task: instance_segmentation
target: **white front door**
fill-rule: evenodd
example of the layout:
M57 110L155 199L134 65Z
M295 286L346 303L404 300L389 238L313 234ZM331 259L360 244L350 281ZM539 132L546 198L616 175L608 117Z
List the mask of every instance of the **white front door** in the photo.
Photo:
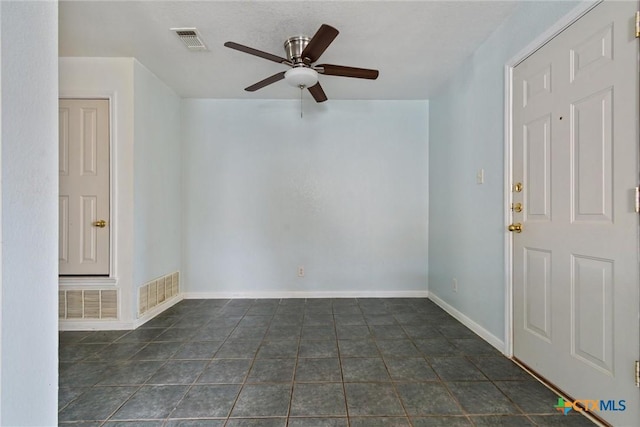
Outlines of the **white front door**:
M109 208L109 100L72 99L59 100L59 275L109 275L110 246Z
M512 202L521 204L523 210L512 214L513 223L522 224L522 233L513 232L514 356L574 399L605 401L605 407L588 407L598 416L616 426L640 426L640 392L634 383L634 363L639 354L639 319L640 305L638 253L638 215L635 211L634 190L638 182L638 42L632 29L637 3L604 1L516 67L513 73L513 183L522 183L521 191L514 190Z

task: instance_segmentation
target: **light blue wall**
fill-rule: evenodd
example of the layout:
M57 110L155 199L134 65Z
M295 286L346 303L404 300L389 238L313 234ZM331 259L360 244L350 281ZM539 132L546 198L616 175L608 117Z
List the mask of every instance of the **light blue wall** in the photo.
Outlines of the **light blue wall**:
M430 163L429 292L446 302L494 335L500 341L504 340L505 274L504 251L504 216L506 211L503 180L504 166L504 65L545 30L576 6L577 2L523 2L512 16L485 41L430 101ZM485 185L476 185L476 173L483 167L485 171ZM452 287L453 277L458 279L458 292L454 294Z
M154 278L180 270L181 260L181 154L180 99L175 92L136 60L133 67L134 107L134 255L133 276L134 290Z
M58 218L58 131L57 2L0 2L1 125L1 236L1 250L0 363L1 367L0 396L0 426L51 426L57 424L58 348L57 328Z
M424 101L330 101L322 106L305 99L305 117L300 119L299 101L200 100L187 98L182 104L183 148L183 268L187 293L211 294L281 295L288 292L372 295L391 292L427 292L428 163L428 103ZM305 278L296 277L299 265L305 266Z

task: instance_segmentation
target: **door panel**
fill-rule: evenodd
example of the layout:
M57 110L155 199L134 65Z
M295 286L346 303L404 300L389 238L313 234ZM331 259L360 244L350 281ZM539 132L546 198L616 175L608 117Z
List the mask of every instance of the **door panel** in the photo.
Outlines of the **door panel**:
M60 201L59 262L60 275L108 275L110 251L109 216L110 209L109 170L109 100L66 99L60 101L59 169ZM103 228L97 227L96 222L103 219L107 225Z
M637 6L636 2L604 2L600 4L513 69L513 182L523 182L522 192L512 194L513 203L522 203L522 213L512 212L513 222L522 222L522 233L513 233L513 260L514 356L575 399L627 401L625 411L598 411L597 415L614 425L626 426L640 425L640 394L634 383L634 363L640 352L640 285L638 259L638 216L629 197L638 182L638 59L638 43L631 25Z

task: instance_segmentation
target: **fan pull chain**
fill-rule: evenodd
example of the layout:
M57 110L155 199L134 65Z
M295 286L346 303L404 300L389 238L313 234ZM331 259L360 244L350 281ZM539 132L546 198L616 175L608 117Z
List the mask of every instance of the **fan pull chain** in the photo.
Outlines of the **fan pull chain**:
M300 88L300 114L301 120L303 117L303 101L302 96L303 98L303 92L304 86L301 85Z

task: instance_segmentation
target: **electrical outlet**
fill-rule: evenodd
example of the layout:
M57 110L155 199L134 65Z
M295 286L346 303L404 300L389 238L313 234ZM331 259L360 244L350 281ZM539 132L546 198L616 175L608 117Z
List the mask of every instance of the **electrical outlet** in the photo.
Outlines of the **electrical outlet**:
M452 288L454 293L457 293L458 291L458 282L456 278L453 278L452 283Z
M477 184L484 184L484 169L479 169L476 176L476 180Z
M298 277L304 277L305 273L304 266L299 266L297 272Z

